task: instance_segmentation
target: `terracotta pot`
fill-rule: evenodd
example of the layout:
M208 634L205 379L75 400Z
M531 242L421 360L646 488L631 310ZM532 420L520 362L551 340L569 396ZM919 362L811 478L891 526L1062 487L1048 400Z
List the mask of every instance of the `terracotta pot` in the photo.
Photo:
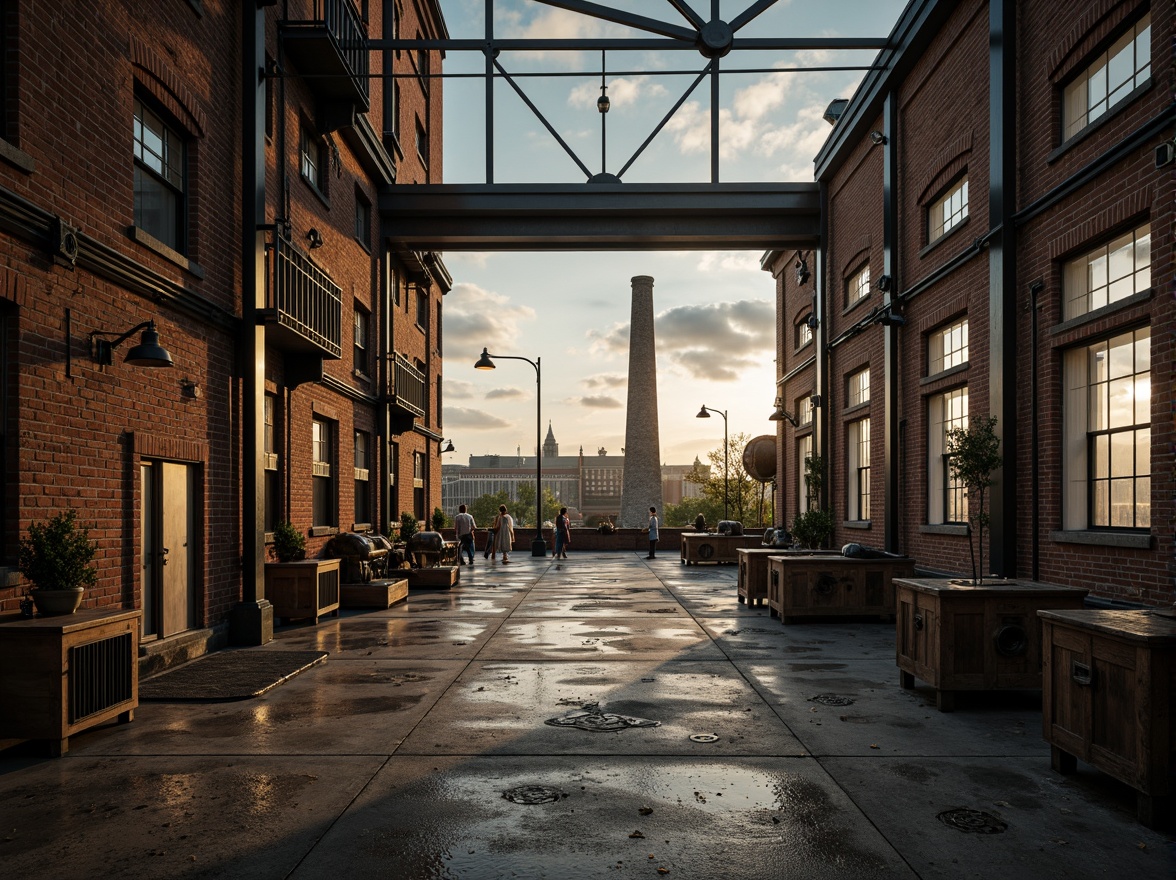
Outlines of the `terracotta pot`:
M84 587L63 589L49 589L39 588L31 591L31 595L39 613L44 616L54 616L74 613L81 605L84 592Z

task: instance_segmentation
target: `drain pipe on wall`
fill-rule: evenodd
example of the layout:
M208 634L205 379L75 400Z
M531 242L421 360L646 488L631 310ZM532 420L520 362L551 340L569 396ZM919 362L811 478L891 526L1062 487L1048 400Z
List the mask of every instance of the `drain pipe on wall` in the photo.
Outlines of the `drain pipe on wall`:
M1031 471L1032 475L1031 488L1031 579L1035 582L1039 580L1040 507L1039 502L1040 481L1039 476L1039 413L1038 390L1038 315L1040 306L1037 298L1045 286L1043 279L1037 279L1029 286L1031 322L1030 356L1031 394Z

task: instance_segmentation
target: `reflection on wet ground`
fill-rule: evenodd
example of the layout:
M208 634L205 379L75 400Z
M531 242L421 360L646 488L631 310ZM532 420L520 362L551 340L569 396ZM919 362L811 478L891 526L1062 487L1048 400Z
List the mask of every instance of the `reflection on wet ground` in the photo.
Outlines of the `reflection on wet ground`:
M329 652L328 660L255 699L235 703L143 704L131 724L111 725L73 737L67 757L51 762L25 747L0 754L0 859L4 875L25 878L202 876L339 880L339 875L420 878L579 877L865 878L982 876L1162 876L1168 839L1134 823L1132 792L1083 766L1069 778L1054 774L1042 735L1039 691L959 698L954 714L939 713L928 687L899 688L892 625L873 620L781 624L761 608L736 602L736 566L683 566L672 555L648 562L636 553L577 554L564 563L515 555L507 567L479 559L450 591L415 591L393 608L280 627L266 650L314 649ZM968 835L938 817L956 809L995 817L1000 834Z

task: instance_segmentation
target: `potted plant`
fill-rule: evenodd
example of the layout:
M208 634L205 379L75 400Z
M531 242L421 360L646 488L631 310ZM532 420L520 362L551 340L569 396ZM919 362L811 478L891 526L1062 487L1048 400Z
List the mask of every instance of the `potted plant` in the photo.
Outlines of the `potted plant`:
M448 518L447 517L440 507L436 507L432 515L432 526L434 531L440 531L448 525Z
M32 585L30 595L39 612L45 616L75 613L81 603L85 587L94 584L97 578L96 571L92 564L98 545L89 538L88 530L76 522L76 511L70 509L53 517L46 522L34 522L29 525L27 535L19 543L18 564L20 572Z
M400 532L399 537L401 542L407 541L408 538L417 533L418 529L418 523L415 515L406 511L401 513L400 524Z
M995 431L997 417L989 416L970 421L968 428L952 428L946 434L949 471L965 487L968 504L968 537L972 569L972 583L979 585L983 579L983 536L990 519L985 509L985 492L992 484L992 473L1003 464L999 451L1000 440ZM973 542L973 523L975 523L977 541ZM979 547L979 568L977 564L977 542Z
M817 549L824 544L833 531L834 525L831 512L824 509L813 508L797 515L792 523L791 530L792 537L807 549Z
M282 563L302 560L305 556L305 538L302 533L295 529L290 521L282 521L275 528L273 534L273 542L269 552L277 561Z

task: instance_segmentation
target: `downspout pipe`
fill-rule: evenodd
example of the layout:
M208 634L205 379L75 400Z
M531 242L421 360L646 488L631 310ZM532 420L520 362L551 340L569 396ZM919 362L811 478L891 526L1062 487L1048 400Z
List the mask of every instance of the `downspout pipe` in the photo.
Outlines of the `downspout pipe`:
M883 287L883 314L880 319L884 329L884 548L891 553L900 553L900 524L901 498L899 446L900 390L899 331L904 322L894 311L897 280L899 276L898 213L898 158L896 154L896 134L898 126L898 102L893 92L886 94L883 110L883 228L884 250L883 277L887 282Z
M1030 353L1031 411L1031 577L1033 581L1039 581L1040 553L1040 532L1039 427L1039 388L1038 339L1039 305L1038 298L1045 286L1043 280L1037 279L1029 286L1031 328Z

